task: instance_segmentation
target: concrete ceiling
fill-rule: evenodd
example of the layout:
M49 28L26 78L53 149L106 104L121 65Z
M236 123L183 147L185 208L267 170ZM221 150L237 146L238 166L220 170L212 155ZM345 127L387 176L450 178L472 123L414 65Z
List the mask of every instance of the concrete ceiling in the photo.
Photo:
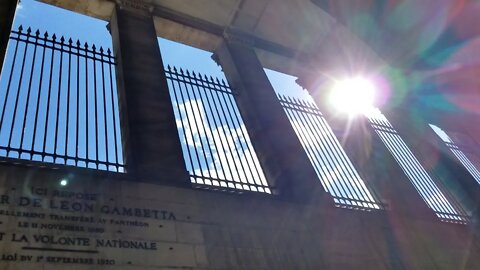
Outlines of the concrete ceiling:
M480 64L479 44L480 36L480 0L256 0L118 0L151 5L158 36L213 52L220 43L225 32L239 33L254 43L263 65L275 70L299 76L304 85L314 90L327 78L359 72L383 74L390 83L393 99L390 105L415 106L420 110L429 110L435 119L437 112L459 112L462 116L469 115L473 121L480 116L479 84ZM113 0L39 0L53 5L104 20L110 19L114 5ZM447 109L438 103L439 98L452 107Z
M368 60L370 66L383 64L380 58L364 43L323 10L309 0L176 0L140 0L131 2L148 4L152 6L156 28L159 36L175 41L212 52L218 47L225 31L234 31L245 35L254 41L261 60L266 67L295 75L312 72L316 69L321 69L323 73L337 68L342 69L338 59L342 57L350 62L354 59ZM100 19L109 20L113 10L114 2L107 0L40 0L40 1ZM340 46L343 51L337 51Z

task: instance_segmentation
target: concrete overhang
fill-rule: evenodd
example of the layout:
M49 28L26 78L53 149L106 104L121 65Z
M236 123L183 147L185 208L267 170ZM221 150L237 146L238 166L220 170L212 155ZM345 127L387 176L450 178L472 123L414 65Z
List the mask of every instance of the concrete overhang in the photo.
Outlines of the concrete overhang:
M388 0L337 0L333 1L325 0L116 0L123 3L148 6L153 15L158 36L212 52L219 46L225 33L236 33L254 44L262 63L265 67L299 77L303 85L314 91L312 85L321 85L327 78L354 73L385 73L395 70L392 80L392 94L402 100L394 106L416 106L418 110L430 111L430 115L443 115L438 111L447 113L455 124L466 118L480 126L477 119L480 112L480 106L471 105L472 101L478 101L478 80L475 76L480 70L480 56L477 45L480 38L480 0L406 0L402 1ZM110 19L115 4L115 0L37 0L106 21ZM435 101L440 96L459 108L454 112L436 108L436 103L428 102L428 97ZM458 50L444 61L435 61L454 49ZM469 100L468 108L461 103ZM420 82L414 87L413 81Z
M213 52L220 45L223 35L227 32L235 32L253 42L258 52L260 59L265 67L293 75L343 72L347 69L352 69L352 63L357 62L363 67L381 66L385 63L364 43L331 16L309 0L187 0L123 0L117 2L129 2L136 5L144 5L149 6L154 18L158 36L208 51ZM40 0L40 1L86 15L108 21L111 16L115 2L108 0ZM349 63L347 66L339 63Z

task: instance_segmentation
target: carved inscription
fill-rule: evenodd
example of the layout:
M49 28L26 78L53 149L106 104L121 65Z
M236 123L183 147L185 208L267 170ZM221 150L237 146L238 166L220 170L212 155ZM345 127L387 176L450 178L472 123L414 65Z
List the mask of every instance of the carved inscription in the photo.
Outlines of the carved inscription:
M97 265L108 266L122 264L132 264L132 261L123 261L125 252L160 252L158 241L148 240L149 234L142 235L143 231L159 228L158 222L176 220L175 214L169 210L125 205L116 202L112 199L108 200L101 199L98 194L78 192L60 189L52 189L34 186L19 192L11 191L0 195L0 247L4 247L0 253L0 262L21 262L90 265ZM129 238L129 232L133 232L143 237Z

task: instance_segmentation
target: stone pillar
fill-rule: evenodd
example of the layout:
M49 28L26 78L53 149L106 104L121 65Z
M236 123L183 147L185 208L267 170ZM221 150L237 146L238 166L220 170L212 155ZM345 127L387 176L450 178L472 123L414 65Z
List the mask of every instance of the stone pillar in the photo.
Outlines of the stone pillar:
M123 131L123 136L127 169L142 181L176 185L184 185L189 183L188 176L184 162L174 114L154 25L153 18L147 7L143 9L116 5L111 21L110 26L113 42L114 52L118 62L116 69Z
M252 44L227 33L223 43L217 50L215 55L225 74L231 86L238 94L235 98L253 145L269 183L274 186L280 197L286 198L295 201L307 201L321 199L333 204L333 200L323 189L320 182L275 93L257 57Z
M15 12L18 2L18 0L3 0L0 6L0 73L3 66L3 63L8 43L11 29L14 18Z

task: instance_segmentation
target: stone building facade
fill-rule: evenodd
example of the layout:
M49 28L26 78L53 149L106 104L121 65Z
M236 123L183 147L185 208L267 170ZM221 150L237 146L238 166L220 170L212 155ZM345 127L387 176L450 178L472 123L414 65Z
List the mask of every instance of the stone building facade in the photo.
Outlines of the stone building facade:
M266 67L298 76L300 84L311 91L320 107L324 105L318 77L326 71L336 75L345 71L341 62L346 58L363 59L362 65L377 69L394 63L379 50L374 50L333 16L321 9L316 1L245 0L203 1L89 0L44 0L43 2L108 21L117 63L116 69L124 151L127 173L116 173L64 166L21 161L5 158L0 165L0 269L299 269L480 269L477 212L480 186L428 127L429 115L436 115L434 120L450 119L444 129L476 135L476 128L470 129L463 121L477 122L475 114L460 112L427 111L420 118L426 125L416 125L417 118L411 112L419 110L418 104L385 105L385 113L425 166L431 161L431 153L435 153L439 168L432 168L469 213L469 221L454 223L440 220L424 201L373 130L364 130L361 119L349 129L352 136L344 136L345 120L326 110L326 115L349 156L362 176L377 193L384 209L363 210L338 207L320 184L313 168L277 98L262 68ZM192 188L184 163L157 37L161 36L213 52L232 88L239 92L236 101L269 184L275 188L273 194L247 193L240 194ZM12 15L2 23L2 34L11 27ZM2 14L11 14L12 7L2 3ZM376 146L364 153L365 140ZM338 54L339 46L350 54ZM69 182L66 187L59 184L64 180Z

